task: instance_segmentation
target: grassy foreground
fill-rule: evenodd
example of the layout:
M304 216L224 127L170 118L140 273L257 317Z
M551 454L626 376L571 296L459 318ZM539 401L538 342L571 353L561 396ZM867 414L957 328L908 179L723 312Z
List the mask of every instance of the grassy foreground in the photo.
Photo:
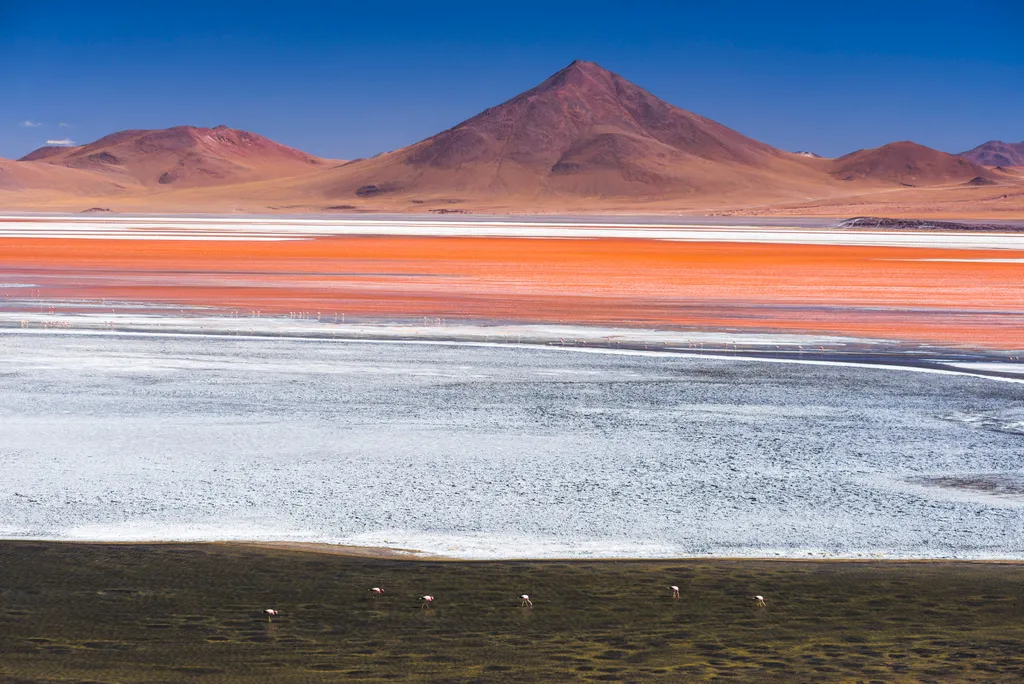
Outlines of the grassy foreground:
M323 555L298 551L210 545L118 545L0 542L0 680L7 682L311 682L348 681L514 682L568 680L615 681L730 679L737 681L1021 681L1024 671L1024 565L951 563L719 561L430 562ZM417 597L433 593L436 606L423 611ZM530 593L536 608L519 608L518 594ZM769 607L757 609L751 595L764 593ZM270 624L261 612L271 606L281 614ZM681 586L683 599L671 600L670 584ZM385 587L386 596L370 598L371 586Z

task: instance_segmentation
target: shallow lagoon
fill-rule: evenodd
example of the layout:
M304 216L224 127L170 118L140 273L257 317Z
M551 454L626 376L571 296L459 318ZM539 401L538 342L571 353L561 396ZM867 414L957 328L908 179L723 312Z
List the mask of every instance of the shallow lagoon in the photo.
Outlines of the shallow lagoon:
M153 336L0 334L0 535L11 538L127 540L280 539L401 547L466 558L541 557L775 556L1024 558L1023 385L967 376L862 368L520 347Z

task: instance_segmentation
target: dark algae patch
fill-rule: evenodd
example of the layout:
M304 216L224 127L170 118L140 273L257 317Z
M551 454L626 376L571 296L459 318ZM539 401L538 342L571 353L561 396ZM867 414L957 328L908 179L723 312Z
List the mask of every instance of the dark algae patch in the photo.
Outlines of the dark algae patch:
M309 552L210 545L112 545L0 542L0 682L300 682L419 681L424 682L685 681L1024 681L1024 564L952 563L735 561L435 562L320 555ZM520 608L519 594L528 593L536 608ZM433 608L422 609L418 596L435 595ZM768 607L759 610L751 596L763 593ZM281 612L271 623L262 613L266 607ZM671 584L680 585L682 599L671 600ZM386 588L384 596L370 597L373 585Z

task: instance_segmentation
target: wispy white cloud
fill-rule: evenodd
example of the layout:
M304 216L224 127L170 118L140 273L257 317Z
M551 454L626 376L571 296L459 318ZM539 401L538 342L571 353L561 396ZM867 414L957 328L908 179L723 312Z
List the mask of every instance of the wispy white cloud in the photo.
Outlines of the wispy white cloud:
M39 122L29 120L24 120L20 125L24 127L33 128L43 125Z
M75 142L72 140L65 138L66 139L51 140L47 140L45 144L52 146L74 146Z
M71 124L66 123L64 122L60 122L59 124L58 122L58 127L67 128L71 127Z

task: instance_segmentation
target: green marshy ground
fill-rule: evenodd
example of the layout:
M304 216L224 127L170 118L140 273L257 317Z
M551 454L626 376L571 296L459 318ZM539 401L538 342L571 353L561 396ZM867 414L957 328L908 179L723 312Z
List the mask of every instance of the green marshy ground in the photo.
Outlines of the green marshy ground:
M805 681L1019 681L1024 679L1024 565L964 563L724 561L435 562L364 558L216 545L95 545L0 541L0 680L18 682L444 681L686 681L706 679ZM427 593L437 596L435 607L424 611L417 597ZM520 608L517 596L529 592L536 608ZM769 608L759 610L750 596L764 593ZM282 614L269 624L261 611L270 606ZM683 599L671 600L670 584L681 586ZM371 599L371 586L384 586L387 595Z

